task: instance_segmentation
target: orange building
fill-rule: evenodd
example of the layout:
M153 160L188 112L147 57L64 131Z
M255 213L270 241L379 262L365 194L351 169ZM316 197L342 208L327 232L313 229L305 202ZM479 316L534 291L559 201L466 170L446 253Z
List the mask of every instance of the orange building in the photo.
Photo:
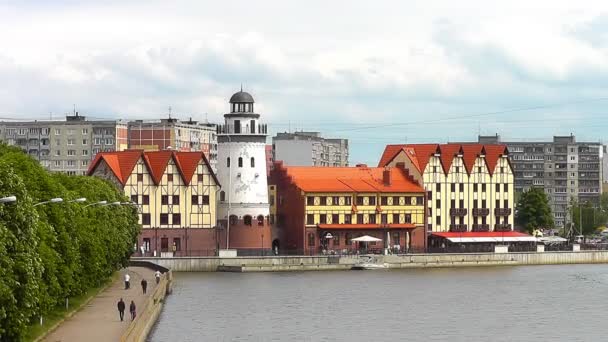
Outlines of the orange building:
M387 248L400 252L419 250L424 250L426 241L425 228L425 193L420 184L410 177L407 170L395 168L369 167L362 165L355 167L288 167L277 161L270 173L271 198L271 212L275 214L278 234L278 241L273 242L273 248L277 248L284 253L303 253L307 254L348 252L363 247L352 242L353 238L366 235L381 239L381 242L372 243L367 246L372 251L380 252Z

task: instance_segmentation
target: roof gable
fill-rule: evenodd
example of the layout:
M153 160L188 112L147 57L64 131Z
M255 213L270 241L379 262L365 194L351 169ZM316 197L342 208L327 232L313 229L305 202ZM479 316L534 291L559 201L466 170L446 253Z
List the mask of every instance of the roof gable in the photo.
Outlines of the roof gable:
M463 154L463 158L464 164L468 174L470 175L472 171L476 161L478 157L482 154L483 146L482 144L467 144L462 146Z
M440 151L441 155L440 157L443 168L445 174L448 174L453 161L456 155L461 149L461 145L457 144L447 144L445 145L440 145Z
M493 175L494 172L499 159L501 155L506 154L506 146L502 145L485 145L484 147L486 152L486 156L485 158L488 168L490 175Z

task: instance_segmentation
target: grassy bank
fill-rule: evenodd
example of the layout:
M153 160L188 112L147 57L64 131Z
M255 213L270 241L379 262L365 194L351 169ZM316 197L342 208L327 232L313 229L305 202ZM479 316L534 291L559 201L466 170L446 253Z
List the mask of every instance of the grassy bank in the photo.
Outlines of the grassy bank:
M55 308L53 311L43 318L43 324L41 325L37 322L29 327L25 337L24 341L36 341L45 336L57 327L62 322L73 315L91 300L115 281L118 280L119 274L117 271L112 277L108 279L101 285L95 288L89 290L84 294L69 299L69 308L66 310L65 306Z

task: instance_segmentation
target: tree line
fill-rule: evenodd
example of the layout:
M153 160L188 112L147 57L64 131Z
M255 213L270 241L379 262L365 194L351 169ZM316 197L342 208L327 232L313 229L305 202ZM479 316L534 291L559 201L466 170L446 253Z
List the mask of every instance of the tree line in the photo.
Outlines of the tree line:
M66 299L81 294L104 283L114 272L127 264L139 231L137 211L134 206L120 205L105 206L99 205L86 206L99 201L116 202L129 201L118 189L107 181L94 177L68 175L48 172L35 160L23 153L20 149L0 144L0 197L15 195L17 202L0 204L0 341L18 341L22 339L29 326L58 306L64 305ZM64 198L63 202L34 206L34 205L52 198ZM69 202L75 198L87 198L85 203Z

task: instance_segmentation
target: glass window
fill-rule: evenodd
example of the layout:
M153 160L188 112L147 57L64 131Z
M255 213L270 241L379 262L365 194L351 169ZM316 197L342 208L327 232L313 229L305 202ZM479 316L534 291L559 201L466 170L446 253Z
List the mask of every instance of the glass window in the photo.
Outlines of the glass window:
M307 196L307 205L312 205L310 206L314 205L314 196Z
M327 215L325 214L320 214L319 218L320 217L319 223L320 222L322 224L328 223L327 222Z
M263 215L259 215L258 214L257 219L258 226L263 226L264 224L264 217Z
M369 199L369 205L376 205L376 197L374 196L370 196Z
M167 195L161 195L161 204L164 205L168 205L169 203L169 199L168 201L169 196Z
M250 160L250 164L253 169L255 166L255 162L254 157L251 157Z
M191 197L191 201L192 205L198 205L199 203L199 196L197 195L192 195Z
M376 224L376 214L371 214L367 215L369 216L369 223L372 224Z
M172 204L175 205L179 205L180 203L180 199L179 195L173 195L172 198Z
M339 214L332 214L332 223L335 224L339 224Z
M177 213L173 213L175 214L172 214L172 224L175 225L180 225L181 223L181 214Z
M306 217L306 224L311 225L315 224L314 223L314 214L307 214Z
M226 166L229 167L230 167L230 157L228 157L226 162Z
M392 222L393 224L397 224L400 223L400 215L398 213L394 213L393 216Z
M142 204L147 205L149 205L149 195L142 195Z
M411 214L406 214L404 215L405 221L405 223L410 223L412 222L411 218Z
M252 217L249 215L245 215L243 218L244 225L251 226L252 224Z
M345 205L351 205L352 203L352 198L351 196L347 196L343 199L345 199Z
M344 217L344 224L351 224L352 222L352 215L350 214L345 214Z
M244 158L240 157L238 159L238 167L241 167L239 168L243 167L243 159Z
M142 224L145 225L150 225L150 214L148 213L143 213L142 216Z
M205 205L209 205L210 201L209 203L209 195L203 195L202 198L202 204Z
M168 223L168 214L164 213L162 214L160 214L160 224L163 225L167 225Z
M173 174L167 174L167 180L168 182L172 182L173 180Z
M315 245L315 238L314 234L310 233L308 235L308 246L310 247L314 247Z

